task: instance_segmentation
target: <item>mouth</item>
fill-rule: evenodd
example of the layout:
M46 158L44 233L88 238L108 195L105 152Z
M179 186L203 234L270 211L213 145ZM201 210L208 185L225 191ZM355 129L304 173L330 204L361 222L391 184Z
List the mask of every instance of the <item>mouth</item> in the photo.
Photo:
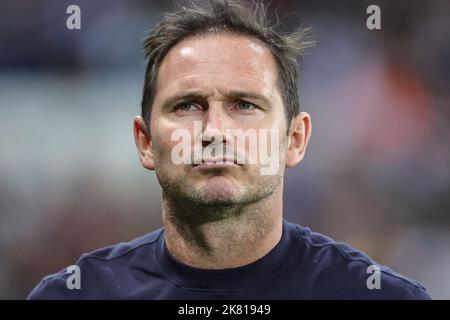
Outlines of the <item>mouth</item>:
M230 158L226 158L220 159L214 158L216 159L202 159L202 163L192 165L196 168L203 169L227 168L235 166L239 166L236 160Z

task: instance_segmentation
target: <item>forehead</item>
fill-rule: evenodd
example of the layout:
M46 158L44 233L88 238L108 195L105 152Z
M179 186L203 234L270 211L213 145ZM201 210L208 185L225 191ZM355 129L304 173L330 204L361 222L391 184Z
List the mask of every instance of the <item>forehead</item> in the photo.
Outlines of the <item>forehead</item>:
M266 45L259 41L245 36L228 34L199 35L185 39L169 50L160 67L158 78L158 90L164 90L174 87L178 90L188 89L199 83L213 85L236 86L236 89L272 90L277 80L277 68L272 54Z

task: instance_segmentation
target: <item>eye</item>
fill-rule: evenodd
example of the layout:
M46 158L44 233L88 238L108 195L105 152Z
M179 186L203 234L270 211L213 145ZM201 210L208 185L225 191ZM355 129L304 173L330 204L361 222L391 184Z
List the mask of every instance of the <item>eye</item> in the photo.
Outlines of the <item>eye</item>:
M199 107L198 107L191 103L187 102L188 103L181 103L175 106L175 111L194 111L199 110Z
M251 111L255 109L256 109L255 105L246 101L239 101L237 105L238 110Z

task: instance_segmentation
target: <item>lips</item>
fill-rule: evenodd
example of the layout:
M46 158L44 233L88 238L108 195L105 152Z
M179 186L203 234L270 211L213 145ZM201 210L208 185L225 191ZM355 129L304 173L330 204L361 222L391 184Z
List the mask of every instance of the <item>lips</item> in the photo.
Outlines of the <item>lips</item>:
M236 163L234 159L228 158L224 158L222 159L204 159L203 158L202 163L210 164L208 163Z
M198 166L201 165L205 166L210 165L237 165L237 161L231 158L225 158L221 159L213 158L209 158L205 159L202 159L202 160L201 164L194 164L194 166Z
M203 158L201 163L195 164L194 162L193 167L201 169L219 169L228 168L239 165L236 160L232 158L225 157L223 158Z

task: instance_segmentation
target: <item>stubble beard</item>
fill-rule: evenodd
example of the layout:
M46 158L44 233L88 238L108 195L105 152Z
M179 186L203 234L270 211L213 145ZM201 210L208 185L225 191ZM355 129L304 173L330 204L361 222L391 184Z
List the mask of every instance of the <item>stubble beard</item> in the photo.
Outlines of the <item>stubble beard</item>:
M209 180L203 186L195 186L189 183L188 179L181 175L174 174L171 168L163 166L156 170L156 174L163 191L163 197L169 206L172 206L174 210L170 210L177 217L171 217L196 224L211 221L215 221L224 219L241 214L244 208L263 201L271 196L283 182L282 173L270 176L254 174L245 184L237 185L230 181L231 179L223 175L219 176L208 177Z

